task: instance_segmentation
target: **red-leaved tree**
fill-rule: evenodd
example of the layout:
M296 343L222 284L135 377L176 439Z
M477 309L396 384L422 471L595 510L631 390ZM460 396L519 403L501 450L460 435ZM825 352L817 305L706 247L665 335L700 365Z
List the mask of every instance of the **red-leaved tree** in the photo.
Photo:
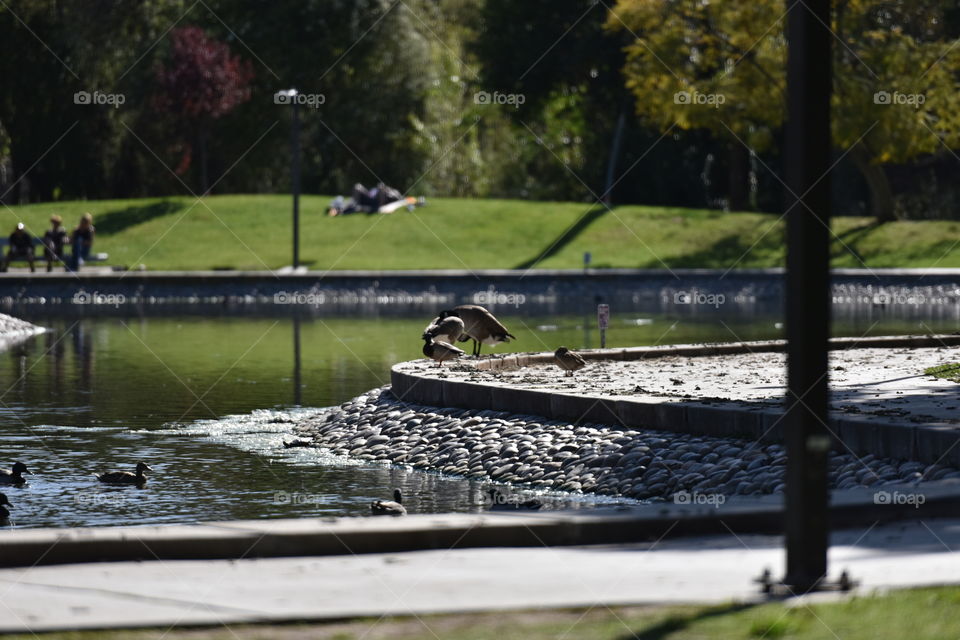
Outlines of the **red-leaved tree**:
M180 176L189 169L195 154L199 155L202 193L206 193L209 187L207 164L207 142L212 122L227 114L250 98L250 85L253 75L251 63L231 54L229 46L210 37L198 26L186 26L171 30L171 49L169 59L157 67L156 75L158 91L155 97L155 106L176 117L183 126L183 138L180 145L182 155L176 171Z

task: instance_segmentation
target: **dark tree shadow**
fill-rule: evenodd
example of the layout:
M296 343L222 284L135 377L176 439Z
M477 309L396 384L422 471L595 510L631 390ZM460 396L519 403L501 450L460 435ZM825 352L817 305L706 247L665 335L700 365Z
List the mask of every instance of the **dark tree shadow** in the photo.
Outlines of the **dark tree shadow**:
M850 228L841 233L835 234L832 253L833 258L841 257L848 253L852 253L859 262L865 263L864 259L855 246L856 244L868 234L882 225L882 223L875 220L868 223Z
M517 265L514 269L528 269L559 252L585 230L590 225L602 216L609 210L604 207L597 207L586 212L572 224L558 237L554 240L534 258L525 261Z
M736 613L757 605L746 603L732 603L708 607L695 613L687 615L672 615L660 622L649 627L637 630L628 635L623 636L623 640L660 640L685 629L694 623L704 619Z
M106 212L99 215L95 221L97 235L110 235L118 233L130 227L144 223L154 218L161 217L177 212L185 206L182 202L165 200L147 205L133 206L118 210Z
M715 268L722 269L743 267L762 256L775 256L783 253L783 235L774 230L765 235L755 244L751 238L735 234L726 235L699 251L669 258L668 265L674 268ZM662 268L662 263L655 258L640 267Z

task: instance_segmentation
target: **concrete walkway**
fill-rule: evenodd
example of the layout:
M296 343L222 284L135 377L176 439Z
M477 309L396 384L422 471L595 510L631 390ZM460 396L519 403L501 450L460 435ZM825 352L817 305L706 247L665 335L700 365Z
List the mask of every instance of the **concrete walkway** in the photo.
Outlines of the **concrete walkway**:
M752 581L766 568L781 576L784 561L780 536L725 534L630 545L546 548L498 548L419 551L401 553L262 559L161 561L68 565L0 570L0 632L38 632L46 630L331 619L350 617L558 607L588 607L621 604L688 603L758 600L761 596ZM867 526L835 532L830 557L833 574L845 569L860 583L859 591L960 582L960 558L952 550L960 547L960 520L932 520Z

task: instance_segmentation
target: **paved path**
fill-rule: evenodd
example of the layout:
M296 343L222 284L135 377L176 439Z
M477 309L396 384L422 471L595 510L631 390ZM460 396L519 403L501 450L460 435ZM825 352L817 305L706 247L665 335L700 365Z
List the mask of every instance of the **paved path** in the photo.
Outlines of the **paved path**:
M768 567L778 576L783 568L782 540L778 536L730 535L674 539L645 544L597 547L495 548L318 557L242 560L165 561L66 565L0 570L0 631L38 632L51 629L211 624L490 610L658 603L691 603L757 599L758 592L752 580ZM830 557L833 574L845 568L862 583L859 591L960 582L960 557L951 551L960 547L960 520L932 520L912 523L897 523L835 532Z

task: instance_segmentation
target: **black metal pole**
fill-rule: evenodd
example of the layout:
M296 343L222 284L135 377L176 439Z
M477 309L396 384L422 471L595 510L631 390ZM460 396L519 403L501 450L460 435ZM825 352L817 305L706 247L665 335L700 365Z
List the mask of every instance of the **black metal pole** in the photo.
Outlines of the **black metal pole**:
M301 366L301 318L297 315L293 315L293 322L294 361L293 381L294 383L294 403L297 407L302 405L302 389Z
M830 328L829 265L830 181L828 175L831 149L830 122L831 67L830 0L808 0L793 4L788 16L787 105L785 147L788 194L786 301L786 316L788 387L785 424L788 456L786 472L786 575L783 581L799 594L814 588L827 574L828 524L827 454L831 445L827 425L828 382L827 351Z
M296 93L293 97L293 108L291 137L292 171L293 215L293 269L299 268L299 215L300 179L300 164L299 105Z

